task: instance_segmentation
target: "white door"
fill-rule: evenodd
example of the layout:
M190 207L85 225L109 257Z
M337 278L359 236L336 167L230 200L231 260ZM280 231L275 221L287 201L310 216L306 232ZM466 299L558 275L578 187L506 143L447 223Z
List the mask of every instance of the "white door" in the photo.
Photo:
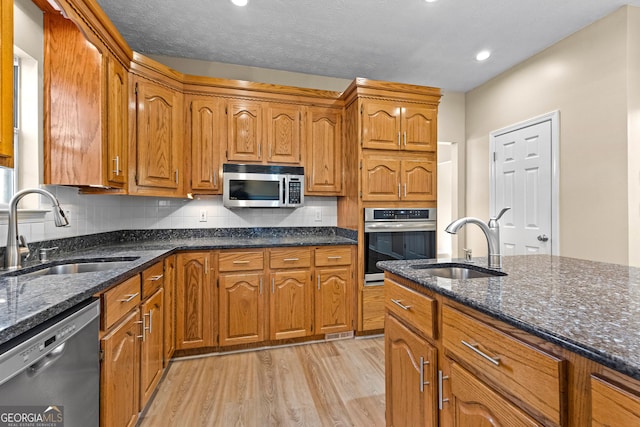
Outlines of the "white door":
M493 179L492 206L494 215L504 207L512 208L500 220L501 254L506 255L546 254L557 253L553 244L554 236L552 213L554 208L552 197L553 176L552 123L551 119L534 122L530 121L519 126L512 127L505 131L492 133L493 161Z

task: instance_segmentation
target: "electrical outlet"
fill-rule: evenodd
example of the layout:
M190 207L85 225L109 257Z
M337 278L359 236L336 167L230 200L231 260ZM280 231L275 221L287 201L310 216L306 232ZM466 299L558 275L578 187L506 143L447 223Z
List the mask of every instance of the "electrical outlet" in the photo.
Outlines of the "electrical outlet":
M315 210L315 221L318 222L322 221L322 210L319 208Z
M207 212L204 208L203 210L200 210L199 221L200 222L207 222Z

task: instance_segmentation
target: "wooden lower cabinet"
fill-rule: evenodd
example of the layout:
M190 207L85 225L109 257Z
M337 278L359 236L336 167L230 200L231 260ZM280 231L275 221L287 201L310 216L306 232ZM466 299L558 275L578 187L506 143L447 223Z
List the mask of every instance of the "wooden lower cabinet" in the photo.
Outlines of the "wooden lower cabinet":
M215 346L216 333L214 320L217 316L217 302L214 296L214 282L211 269L214 265L214 253L207 251L201 252L185 252L177 255L176 278L176 350L180 350Z
M176 264L176 255L171 255L164 260L164 345L164 359L163 364L166 368L175 351L175 322L176 318L175 311Z
M386 389L386 426L436 426L438 421L437 414L437 349L393 316L387 315L385 319L385 367Z
M459 427L518 426L543 426L539 423L480 381L474 376L456 364L452 364L450 378L452 396L449 402L453 406L454 416L454 426Z
M315 318L315 332L321 334L345 332L353 329L353 298L354 296L352 270L352 266L341 266L337 267L328 267L316 268Z
M640 426L640 393L637 392L600 376L592 375L590 380L591 392L591 411L592 427L603 427L608 426L615 427Z
M139 365L140 346L138 337L140 333L140 310L136 309L129 314L107 334L100 340L102 354L100 402L100 426L105 427L134 426L137 422L139 410L139 401L138 392L140 372Z
M313 325L313 308L312 304L313 298L313 288L311 282L311 272L309 268L304 270L287 270L275 271L271 273L270 282L271 289L269 309L270 319L270 339L274 340L303 337L312 335Z
M236 273L220 273L219 278L220 322L220 346L260 342L265 340L264 325L265 296L264 287L264 274L260 272L238 272Z
M140 360L140 408L144 408L160 380L163 372L164 348L163 350L164 338L164 293L161 287L141 305L142 322L143 327Z

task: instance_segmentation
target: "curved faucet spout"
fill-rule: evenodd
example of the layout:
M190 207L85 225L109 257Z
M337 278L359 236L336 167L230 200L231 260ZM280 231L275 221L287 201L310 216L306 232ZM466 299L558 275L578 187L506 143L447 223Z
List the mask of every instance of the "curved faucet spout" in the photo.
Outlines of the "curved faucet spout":
M19 251L20 244L19 240L17 218L17 206L19 201L25 196L29 194L36 193L46 197L52 202L52 211L54 218L55 227L60 227L68 225L69 223L58 201L54 195L47 190L36 188L25 189L18 192L13 196L9 204L8 230L6 250L5 251L5 269L16 269L21 267L21 259Z
M445 231L452 234L456 234L460 228L467 224L475 224L482 230L487 240L488 248L488 264L489 268L502 269L502 261L500 251L499 220L509 208L504 208L497 217L491 218L488 224L478 218L470 217L464 217L454 221L445 228Z

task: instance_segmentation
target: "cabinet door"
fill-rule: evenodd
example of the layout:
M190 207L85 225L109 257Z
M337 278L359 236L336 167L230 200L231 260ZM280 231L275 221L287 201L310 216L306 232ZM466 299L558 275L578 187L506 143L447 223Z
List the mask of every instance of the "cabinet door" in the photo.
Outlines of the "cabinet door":
M316 268L315 319L314 333L319 334L323 334L349 331L353 329L352 321L353 315L352 299L353 295L353 284L352 271L351 267L334 267L332 268Z
M640 425L640 396L632 391L619 386L602 378L595 376L591 376L592 422L592 427L609 426L636 426Z
M140 368L140 407L144 408L160 380L163 370L164 317L164 305L163 307L164 296L163 289L160 288L149 298L141 305L141 309L143 322L143 335L141 347Z
M267 114L267 161L274 163L300 164L301 160L301 107L269 103L266 108Z
M164 362L163 366L166 368L175 350L175 304L176 300L175 296L176 274L176 255L171 255L164 260Z
M236 100L229 103L227 110L227 127L228 131L227 152L227 161L252 161L254 162L262 160L262 135L263 129L262 120L262 108L260 102L244 101Z
M362 188L363 186L362 197L362 201L398 201L401 193L400 173L401 175L401 164L400 160L389 160L387 157L379 156L366 155L363 160L363 166L362 171L363 175Z
M408 201L435 201L437 189L436 180L436 162L424 160L403 160L401 166L401 176L402 186L401 199Z
M100 343L103 355L101 370L100 413L100 423L101 427L124 426L135 426L139 410L139 354L140 342L138 337L141 333L141 328L139 320L139 309L132 312L117 326L101 339Z
M13 167L13 55L13 2L4 0L0 6L0 165L9 167Z
M342 191L342 117L340 112L332 109L310 107L307 114L306 137L305 145L306 151L305 174L307 178L306 194L333 195L340 195Z
M221 134L221 125L219 101L215 98L200 98L192 100L190 104L191 126L191 189L217 193L221 190L219 171L220 162L219 155L219 147Z
M437 126L436 122L437 112L435 108L415 107L403 107L401 124L402 134L402 148L406 150L417 151L431 151L435 152L437 148Z
M532 418L484 384L471 374L455 363L451 363L450 383L453 401L448 403L453 403L455 426L462 427L487 427L499 425L504 426L543 426Z
M362 105L361 109L362 127L362 148L394 150L400 149L401 139L400 128L401 130L401 119L400 108L396 103L379 101L373 102L365 101Z
M311 282L311 270L284 270L271 273L270 282L271 289L270 302L270 338L274 340L308 336L312 334L312 306L313 288Z
M213 321L216 317L217 313L215 302L213 296L213 285L210 268L213 265L210 252L191 252L178 254L177 258L176 291L176 350L194 348L209 347L214 345L214 332Z
M387 315L385 319L385 370L386 392L386 426L437 426L437 350L425 340L413 332L392 316Z
M111 56L107 56L107 136L106 140L107 152L106 164L107 172L106 176L110 184L114 186L122 187L127 183L128 119L128 74L123 65Z
M139 79L136 85L137 92L137 182L139 186L173 190L177 193L181 187L180 183L183 178L180 173L182 161L181 125L183 118L180 95L173 90L151 81Z
M220 305L220 345L224 346L264 341L264 326L265 320L264 305L263 272L240 272L238 273L227 273L219 275Z

